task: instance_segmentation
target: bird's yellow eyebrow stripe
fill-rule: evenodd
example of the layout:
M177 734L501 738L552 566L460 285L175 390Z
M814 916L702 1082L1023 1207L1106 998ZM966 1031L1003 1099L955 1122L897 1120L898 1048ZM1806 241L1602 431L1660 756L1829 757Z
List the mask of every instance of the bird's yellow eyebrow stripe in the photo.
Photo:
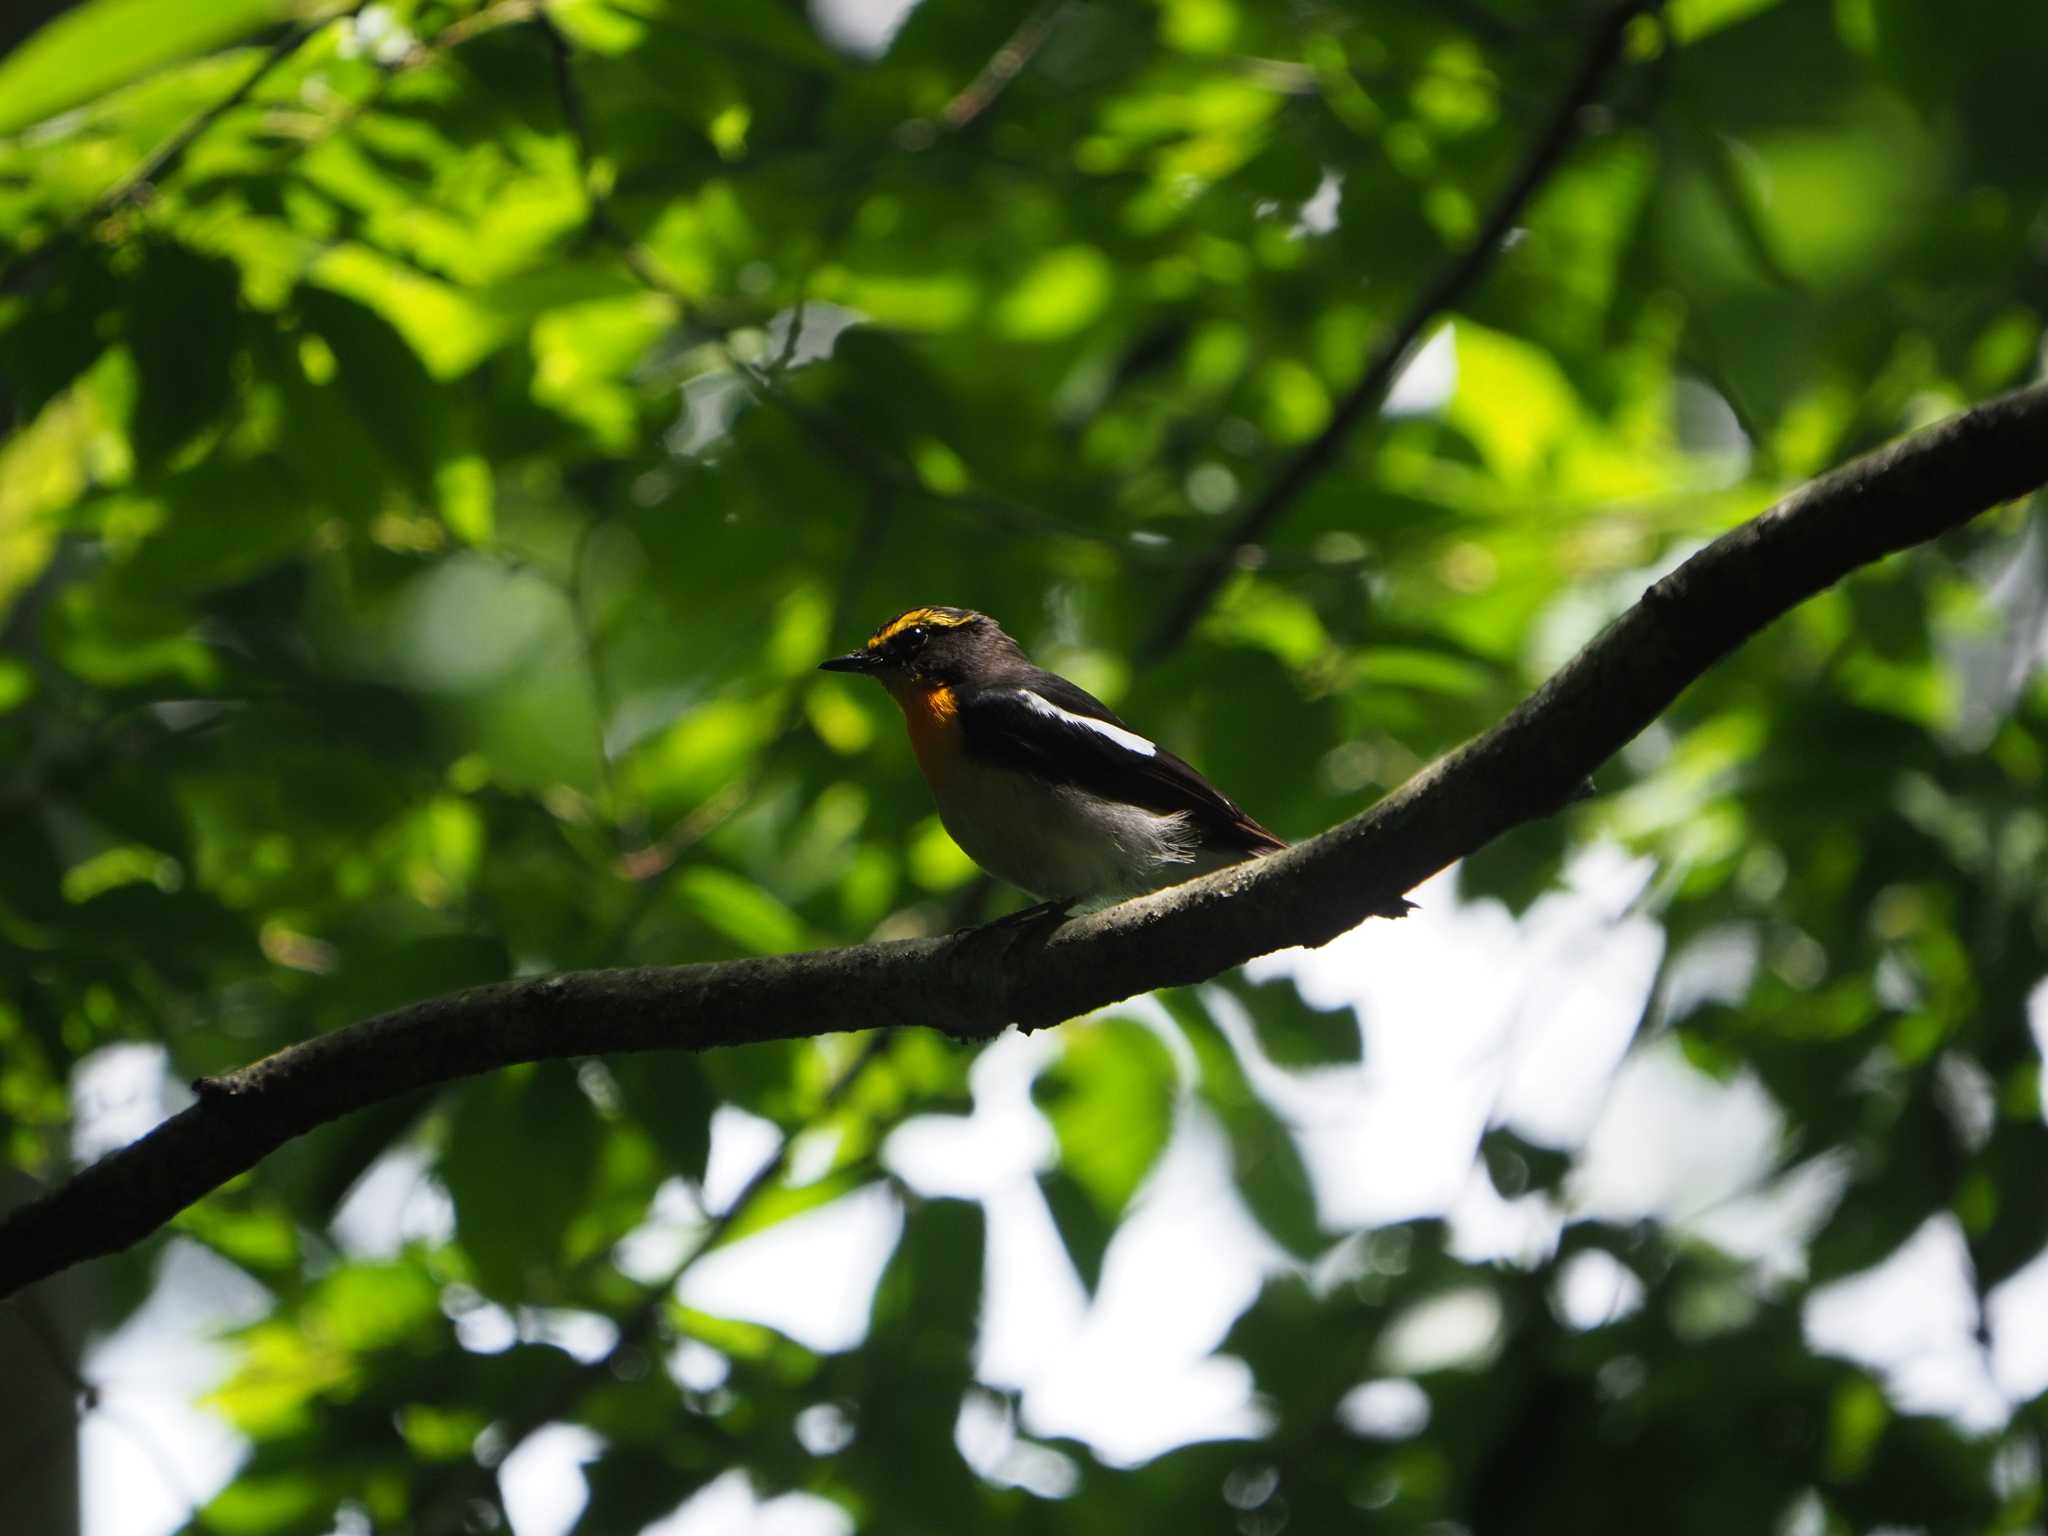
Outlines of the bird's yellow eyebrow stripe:
M917 608L904 613L876 632L867 642L867 649L878 648L909 627L920 624L930 627L943 628L960 627L972 621L975 616L971 613L953 614L930 608Z

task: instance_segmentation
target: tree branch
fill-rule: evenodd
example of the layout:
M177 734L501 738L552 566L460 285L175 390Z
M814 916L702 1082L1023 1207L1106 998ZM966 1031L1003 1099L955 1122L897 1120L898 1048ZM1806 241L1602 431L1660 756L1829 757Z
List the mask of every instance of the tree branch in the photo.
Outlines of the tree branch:
M1142 654L1153 660L1174 648L1197 623L1238 562L1239 553L1265 535L1286 510L1334 460L1347 437L1363 418L1376 411L1437 314L1453 306L1482 278L1531 198L1557 169L1580 136L1586 111L1598 98L1620 57L1630 24L1659 7L1663 0L1617 0L1595 25L1575 75L1511 181L1499 195L1474 239L1416 298L1372 356L1361 378L1339 402L1322 431L1283 465L1270 486L1245 509L1178 591Z
M986 63L975 79L948 102L938 117L948 131L961 132L980 118L1039 53L1070 9L1067 0L1049 0L1027 18Z
M2048 383L1973 409L1825 476L1710 545L1669 575L1495 728L1445 757L1366 812L1288 851L1049 929L1013 927L799 954L685 966L573 973L501 983L422 1002L303 1042L223 1077L201 1080L199 1102L0 1222L0 1297L84 1259L127 1247L288 1140L344 1114L418 1088L531 1060L653 1049L704 1049L917 1023L965 1036L1044 1026L1158 987L1198 982L1255 956L1291 945L1319 945L1394 904L1401 893L1519 823L1555 813L1594 770L1718 660L1789 609L1865 563L1934 538L1993 506L2048 484Z

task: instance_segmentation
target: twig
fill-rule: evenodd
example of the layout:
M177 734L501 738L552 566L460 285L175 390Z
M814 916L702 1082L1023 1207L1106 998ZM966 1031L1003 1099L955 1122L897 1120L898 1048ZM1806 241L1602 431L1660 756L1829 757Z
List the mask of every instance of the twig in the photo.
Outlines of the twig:
M939 122L951 132L960 132L978 120L1033 60L1070 10L1068 0L1050 0L1025 20L1008 40L992 55L971 83L954 96L939 113Z
M1630 23L1660 6L1662 0L1618 0L1594 28L1572 82L1473 240L1417 297L1371 358L1362 377L1340 401L1322 431L1286 463L1264 493L1243 511L1177 594L1141 654L1155 661L1191 632L1240 559L1240 552L1257 542L1336 457L1357 423L1381 407L1389 389L1436 316L1459 301L1487 272L1506 237L1537 190L1549 179L1581 134L1583 113L1595 102L1620 57Z
M546 15L543 0L498 0L450 24L436 35L434 47L436 51L458 47L476 38L501 28Z
M149 1235L181 1209L315 1126L403 1093L520 1062L652 1049L704 1049L916 1023L967 1037L1049 1025L1144 991L1202 981L1251 957L1295 944L1321 945L1374 913L1398 911L1400 894L1513 827L1569 805L1588 776L1716 663L1785 612L1862 565L1952 531L1984 510L2048 485L2048 383L1970 410L1811 482L1667 575L1499 725L1422 772L1366 812L1292 848L1053 928L1012 928L688 966L578 972L504 982L432 999L307 1039L241 1070L200 1081L197 1103L0 1221L0 1295Z

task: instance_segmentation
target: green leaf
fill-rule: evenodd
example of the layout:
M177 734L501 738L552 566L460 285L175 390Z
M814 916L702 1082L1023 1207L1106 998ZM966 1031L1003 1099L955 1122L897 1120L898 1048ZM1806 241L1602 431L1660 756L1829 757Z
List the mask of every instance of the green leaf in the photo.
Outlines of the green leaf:
M636 442L642 398L632 375L651 346L676 323L676 305L663 295L642 293L569 304L538 317L530 333L535 365L533 391L536 400L586 428L598 444L612 451L626 451Z
M609 1066L627 1109L655 1140L673 1173L696 1182L702 1179L709 1151L711 1115L719 1102L695 1056L679 1052L652 1052L615 1059Z
M593 1188L603 1131L592 1106L577 1086L572 1067L558 1061L508 1069L464 1085L437 1167L456 1205L458 1238L484 1292L511 1301L545 1296L553 1284L563 1238ZM548 1155L537 1159L528 1155L536 1137L545 1137Z
M281 1277L295 1272L300 1256L298 1233L286 1212L277 1206L252 1204L224 1191L185 1209L176 1219L175 1225L238 1265L260 1276Z
M309 274L313 282L361 302L386 317L435 378L444 382L466 373L505 340L510 326L467 292L366 245L344 242L328 248L314 263Z
M1355 1009L1345 1005L1323 1010L1304 999L1291 976L1273 976L1255 984L1240 970L1222 978L1221 986L1244 1005L1263 1053L1278 1066L1296 1069L1357 1063L1363 1058L1363 1039Z
M1571 846L1570 827L1564 818L1552 817L1511 830L1460 861L1456 871L1460 900L1471 902L1490 897L1504 902L1512 913L1523 914L1542 896L1560 888L1563 864Z
M594 1536L623 1531L638 1531L658 1523L720 1470L707 1459L705 1466L684 1471L675 1466L676 1456L667 1447L660 1451L612 1444L601 1457L579 1469L590 1496L573 1530Z
M306 1326L323 1342L353 1352L363 1353L399 1344L430 1323L438 1320L440 1287L421 1265L408 1262L345 1265L324 1279L307 1298L303 1310Z
M679 905L739 946L758 954L780 954L807 948L812 941L803 920L763 887L735 873L707 864L695 864L677 873L670 886Z
M2048 1129L2036 1115L2023 1119L2000 1119L1962 1186L1960 1201L1977 1284L1988 1292L2039 1256L2048 1244L2048 1203L2032 1198L2038 1171L2048 1164Z
M217 422L232 396L234 362L240 345L240 279L232 264L173 244L151 241L141 251L142 270L133 275L122 329L140 375L131 435L137 459L149 467L168 460L194 436Z
M0 133L11 133L135 80L163 66L237 40L269 22L281 20L300 8L293 0L92 0L54 18L0 61ZM250 69L258 66L260 55L251 52Z
M1100 250L1077 244L1047 253L998 304L996 321L1001 332L1017 340L1042 341L1068 336L1095 319L1109 299L1114 273Z
M728 1241L734 1241L771 1228L792 1218L817 1209L859 1189L874 1178L872 1168L848 1166L799 1186L779 1184L770 1187L748 1205L728 1230Z
M1061 1170L1089 1197L1101 1222L1112 1228L1165 1147L1171 1128L1176 1082L1172 1060L1154 1032L1131 1019L1110 1017L1061 1031L1061 1056L1033 1083L1033 1097L1053 1127L1059 1145ZM1075 1254L1077 1265L1086 1265L1086 1254Z
M441 509L469 542L481 542L490 524L488 472L476 464L457 409L459 400L437 386L421 359L389 320L364 303L309 284L296 291L294 309L309 335L319 338L331 354L334 388L361 421L366 440L397 469L399 479L421 503Z
M333 1505L335 1489L328 1480L309 1468L285 1472L241 1474L203 1507L206 1528L232 1536L275 1536L281 1533L313 1528L313 1522L325 1520Z
M1726 27L1732 26L1776 5L1781 0L1673 0L1667 22L1674 37L1682 44L1694 43Z
M1092 1296L1098 1290L1105 1256L1117 1229L1115 1215L1107 1215L1095 1193L1062 1167L1039 1175L1039 1187L1062 1242L1086 1291Z
M904 1529L951 1533L975 1528L979 1484L951 1442L960 1403L973 1378L969 1360L982 1302L985 1231L981 1207L966 1201L915 1202L906 1212L903 1235L877 1286L866 1347L819 1376L821 1391L856 1390L860 1407L857 1437L840 1460L847 1476L901 1513ZM906 1444L928 1447L915 1479L903 1479L901 1453Z
M1328 1248L1308 1174L1291 1133L1251 1085L1232 1047L1209 1015L1197 989L1177 989L1159 996L1180 1024L1197 1058L1199 1098L1215 1115L1228 1139L1236 1187L1255 1219L1284 1248L1305 1260Z
M1495 1188L1504 1198L1513 1199L1533 1192L1556 1193L1572 1166L1573 1158L1569 1151L1540 1146L1504 1127L1492 1127L1481 1137L1480 1152Z

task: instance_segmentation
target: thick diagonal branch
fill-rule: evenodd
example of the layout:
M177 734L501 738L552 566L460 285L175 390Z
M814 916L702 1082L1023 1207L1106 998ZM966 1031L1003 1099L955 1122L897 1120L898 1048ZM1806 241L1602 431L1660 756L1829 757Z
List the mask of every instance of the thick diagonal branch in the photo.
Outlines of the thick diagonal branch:
M657 1049L705 1049L901 1025L923 1025L965 1035L1047 1025L1156 987L1193 983L1275 948L1326 943L1419 882L1519 823L1552 814L1604 760L1657 717L1687 685L1772 620L1863 564L1931 539L1993 506L2048 484L2048 384L1973 409L1823 477L1709 546L1666 577L1496 728L1439 761L1372 809L1281 854L1046 930L1015 929L690 966L576 973L497 984L423 1002L301 1043L203 1086L198 1103L0 1223L0 1296L82 1260L128 1246L283 1143L340 1115L433 1084L542 1058Z

